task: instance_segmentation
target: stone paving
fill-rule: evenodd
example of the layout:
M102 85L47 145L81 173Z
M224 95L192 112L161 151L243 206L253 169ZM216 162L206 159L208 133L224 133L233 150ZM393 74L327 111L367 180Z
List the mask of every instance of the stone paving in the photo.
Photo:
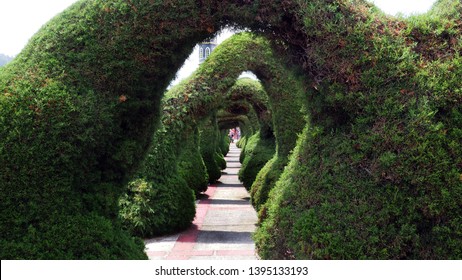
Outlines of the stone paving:
M178 234L145 240L146 252L150 259L157 260L256 260L255 245L251 235L256 230L257 214L249 202L250 196L238 179L237 175L240 167L239 158L240 151L232 142L229 154L225 158L227 162L227 168L223 172L222 176L217 184L209 186L204 198L197 202L196 216L192 226L188 230Z

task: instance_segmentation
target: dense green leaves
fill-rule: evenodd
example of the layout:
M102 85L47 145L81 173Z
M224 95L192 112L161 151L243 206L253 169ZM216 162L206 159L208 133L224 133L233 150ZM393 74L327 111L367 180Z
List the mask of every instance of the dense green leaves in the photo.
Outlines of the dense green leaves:
M263 167L266 163L266 162L272 158L275 152L275 140L273 135L268 136L264 137L258 132L252 136L248 139L244 148L242 152L242 166L239 172L239 180L243 182L244 187L249 191L258 173Z
M399 22L368 11L368 6L356 0L355 5L348 7L341 1L335 1L330 8L322 5L320 1L312 1L316 8L304 10L304 17L311 13L310 21L303 22L315 40L325 47L310 52L311 60L320 67L318 74L327 69L338 69L333 72L325 72L326 77L311 86L317 93L309 96L307 107L312 126L306 129L288 165L269 197L269 202L261 210L262 225L255 238L262 258L326 259L397 258L461 258L460 218L461 184L460 153L451 148L451 143L460 142L461 137L451 133L458 126L455 100L461 100L457 89L461 84L450 78L460 71L459 57L455 53L461 46L450 42L453 34L460 34L460 17L445 16L435 20L434 12L420 17L417 26L414 18ZM325 24L322 19L335 17L345 8L352 12L351 16L346 14L337 18L345 25L353 24L346 37L341 27ZM461 6L452 0L450 7L459 15ZM444 32L428 27L436 22ZM326 61L327 53L337 56L335 60ZM403 32L406 27L412 28L411 34ZM438 3L437 9L445 9Z
M201 154L205 164L208 176L209 183L214 184L221 176L222 165L221 160L225 161L224 160L222 155L217 154L218 144L218 138L219 132L215 115L207 122L205 122L200 131L201 138L200 141L200 148Z
M186 140L185 141L182 154L179 159L179 169L178 171L180 175L187 183L189 187L195 192L196 196L203 192L207 191L209 179L207 172L205 163L200 151L200 133L197 128L193 135Z
M123 230L118 219L119 200L126 192L127 183L134 179L127 201L156 194L157 189L170 196L173 207L132 203L125 215L138 225L140 216L149 220L139 232L167 231L157 222L170 223L166 216L184 215L184 219L171 218L173 228L187 228L194 215L194 196L186 181L177 172L182 146L194 132L195 128L226 104L227 93L243 70L251 70L258 76L268 97L272 123L266 131L275 134L276 156L263 170L253 193L261 208L261 225L256 236L259 253L264 258L402 258L441 259L462 257L462 202L461 125L461 2L456 0L440 0L429 14L408 19L388 18L364 0L205 1L119 1L81 0L44 26L15 60L0 69L0 225L2 258L143 258L142 245ZM195 44L227 25L246 27L271 40L242 33L218 48L190 79L179 86L161 103L166 87ZM248 117L249 123L242 122L244 133L255 132ZM295 146L288 166L283 169L288 156ZM145 213L165 213L157 219ZM272 189L265 205L263 200L268 189ZM296 139L305 125L304 131L296 146ZM289 71L286 64L297 65ZM78 239L69 232L79 232ZM268 188L261 182L270 182Z

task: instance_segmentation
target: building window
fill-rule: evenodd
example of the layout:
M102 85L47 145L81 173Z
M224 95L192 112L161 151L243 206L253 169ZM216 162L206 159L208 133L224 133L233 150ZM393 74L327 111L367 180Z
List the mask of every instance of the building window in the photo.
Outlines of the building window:
M202 59L204 58L204 54L203 51L204 51L202 47L200 47L199 52L199 58Z
M211 51L209 47L208 46L205 50L205 58L206 58L210 55Z

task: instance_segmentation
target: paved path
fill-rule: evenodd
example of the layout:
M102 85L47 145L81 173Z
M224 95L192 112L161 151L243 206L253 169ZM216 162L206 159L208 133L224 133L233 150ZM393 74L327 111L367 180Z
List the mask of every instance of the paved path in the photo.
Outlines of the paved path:
M200 260L256 260L255 246L251 236L254 231L257 220L257 216L249 201L249 195L238 179L237 175L240 167L239 158L240 151L232 142L230 150L226 158L227 164L219 183L209 186L205 198L197 202L196 216L191 228L179 234L146 240L146 252L150 259L163 260L185 260L189 259Z

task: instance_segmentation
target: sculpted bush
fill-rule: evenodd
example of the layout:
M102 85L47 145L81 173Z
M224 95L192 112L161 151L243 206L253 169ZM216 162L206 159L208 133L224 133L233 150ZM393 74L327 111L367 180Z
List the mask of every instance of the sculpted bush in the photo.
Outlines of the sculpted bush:
M150 148L162 115L175 127L173 131L194 131L182 120L187 116L198 122L205 119L223 104L223 97L242 71L252 70L260 79L271 103L277 154L287 155L293 150L289 163L272 189L261 215L265 217L256 235L257 247L262 258L315 259L376 258L385 259L460 259L462 244L461 121L461 2L457 0L439 0L429 14L407 19L388 18L364 0L205 1L123 1L81 0L44 26L13 61L0 69L0 233L1 258L145 258L142 244L123 230L117 214L119 198L126 192L126 187L143 165L177 171L177 149L165 154L167 165L148 163ZM212 63L199 68L192 80L181 88L182 94L162 108L161 101L164 91L195 44L211 36L224 25L249 28L268 38L241 35L210 56ZM293 84L288 64L294 65L299 73L306 125L303 133L286 124L290 117L279 104L278 90ZM166 183L163 173L155 171L148 180ZM188 195L193 206L193 194L183 181ZM179 137L171 147L180 147L183 140ZM80 232L77 239L69 232ZM292 92L280 96L293 97Z
M207 191L208 185L208 176L206 167L204 161L200 152L200 146L199 131L197 128L194 132L194 134L185 141L183 151L179 159L179 172L180 176L184 179L190 188L195 192L196 196L203 192Z

